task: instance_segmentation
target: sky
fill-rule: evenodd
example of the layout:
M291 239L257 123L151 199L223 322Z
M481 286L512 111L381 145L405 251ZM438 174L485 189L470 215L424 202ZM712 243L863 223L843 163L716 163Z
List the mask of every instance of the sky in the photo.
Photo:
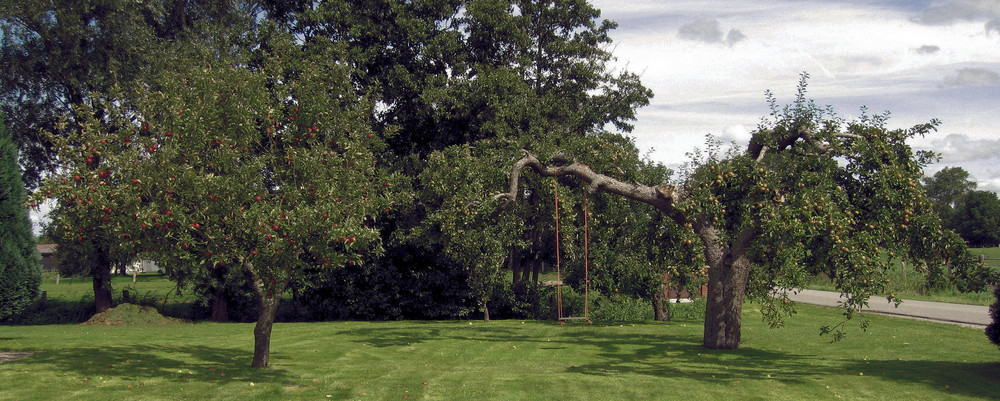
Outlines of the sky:
M611 33L617 68L640 74L643 83L655 93L650 105L639 110L632 137L651 159L675 167L687 160L686 153L704 144L706 134L745 146L753 129L769 111L764 92L770 90L781 106L793 100L801 73L809 73L808 96L821 105L831 105L839 116L850 119L860 116L865 106L870 114L890 113L889 128L906 128L935 119L942 121L937 132L910 142L914 148L938 152L942 159L924 170L928 176L950 165L964 168L981 189L1000 192L1000 0L884 1L838 0L808 1L727 0L711 1L658 0L590 0L602 13L602 18L618 22L619 27Z
M612 35L616 67L640 74L644 84L655 92L650 105L639 110L632 134L638 146L654 160L676 168L685 162L687 153L704 144L706 134L745 146L753 129L769 111L764 92L770 89L781 106L793 100L800 74L809 73L808 95L820 105L830 105L844 118L858 117L864 105L872 115L890 111L889 128L907 128L936 118L943 122L936 133L912 141L914 148L939 152L942 160L924 170L928 176L949 165L965 168L981 189L1000 192L1000 0L882 0L729 0L707 1L667 0L590 0L605 18L620 23ZM36 212L31 217L37 222L45 218Z

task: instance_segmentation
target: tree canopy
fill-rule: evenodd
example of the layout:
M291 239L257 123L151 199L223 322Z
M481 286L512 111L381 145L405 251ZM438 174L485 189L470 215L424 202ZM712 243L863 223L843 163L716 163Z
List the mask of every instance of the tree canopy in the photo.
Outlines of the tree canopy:
M961 199L968 193L976 188L977 184L970 179L970 174L960 167L946 167L929 177L924 177L923 182L928 196L934 203L935 210L946 224L951 222Z
M1000 212L1000 204L997 200L997 196L994 192L976 190L977 185L968 172L960 167L946 167L929 177L924 177L924 184L929 198L933 201L935 210L941 218L945 227L955 231L959 235L972 247L988 247L1000 244L1000 222L996 217Z
M788 311L787 292L802 287L808 274L826 273L847 297L842 303L848 319L861 310L870 296L884 288L886 264L883 251L894 257L925 260L933 264L965 248L949 242L917 181L933 154L912 151L905 141L916 135L923 135L935 129L936 121L906 130L887 130L883 116L864 116L856 121L844 121L806 98L806 74L802 78L796 100L780 109L772 98L772 114L754 134L747 149L722 153L716 145L695 156L681 182L668 185L632 184L598 172L581 161L545 163L530 152L513 165L509 189L495 197L512 203L518 199L521 170L530 169L543 176L580 180L593 192L607 192L649 204L698 237L704 248L704 260L708 267L708 291L704 343L707 348L729 349L739 347L742 305L746 296L761 304L765 317L777 325Z
M710 292L704 342L708 348L737 348L744 298L760 301L766 316L777 325L790 306L780 301L808 275L827 274L846 295L845 312L851 318L884 283L885 255L931 263L962 253L940 226L918 181L932 155L913 151L905 141L936 129L935 121L906 130L888 130L884 115L846 121L806 99L804 76L796 99L782 109L771 99L772 111L745 149L728 149L711 142L678 174L644 158L626 132L652 94L633 73L613 69L610 32L616 27L584 0L395 0L132 3L108 0L102 9L59 4L3 6L0 24L10 35L3 48L27 64L47 58L53 42L69 49L51 60L78 66L47 80L26 69L3 81L3 107L16 111L36 170L58 165L33 199L58 198L53 224L59 237L104 265L143 256L162 262L171 279L209 291L246 286L258 303L253 366L268 366L270 333L279 300L293 286L293 296L326 297L333 286L358 299L352 311L317 316L406 316L402 309L428 306L426 316L466 316L480 308L486 317L504 265L537 272L561 251L572 270L566 282L577 283L585 245L607 269L594 276L594 289L656 300L665 273L682 278L707 277ZM109 46L94 51L110 20L128 24ZM589 223L616 229L598 231L592 243L584 240L584 216ZM560 216L560 247L554 246L557 211ZM449 304L435 304L434 297L452 298Z
M74 127L59 122L74 118L74 108L83 105L94 105L95 98L108 93L111 87L146 82L164 68L171 68L159 55L172 44L211 41L219 37L208 33L215 26L244 26L250 20L247 3L232 1L180 1L154 0L141 2L122 0L81 1L65 0L42 2L30 0L9 0L0 5L0 66L5 72L0 78L0 107L8 116L12 134L22 153L25 170L24 178L28 188L34 188L55 162L55 148L38 132L47 131L61 136L72 135Z
M1000 245L1000 200L995 192L974 190L965 194L960 198L955 211L951 218L951 226L971 247L994 247Z
M270 331L277 305L289 282L308 267L334 268L361 262L360 255L380 252L381 240L373 224L396 203L400 178L376 166L375 155L384 145L363 118L369 102L353 92L346 69L337 63L340 56L333 47L302 49L289 36L278 34L261 38L264 50L254 56L255 69L244 68L251 61L204 52L177 55L175 71L163 74L153 87L126 88L135 108L123 109L111 104L101 104L110 117L99 120L86 108L76 118L84 122L81 134L70 138L51 135L65 168L47 180L43 188L61 200L64 212L52 223L64 227L72 240L86 241L89 228L100 227L126 251L162 262L168 275L182 282L215 283L245 280L250 282L259 306L253 367L268 365Z

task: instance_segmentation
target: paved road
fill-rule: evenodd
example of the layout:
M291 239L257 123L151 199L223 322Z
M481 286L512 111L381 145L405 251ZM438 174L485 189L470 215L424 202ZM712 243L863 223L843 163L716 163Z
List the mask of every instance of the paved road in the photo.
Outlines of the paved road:
M884 314L978 327L984 327L990 323L989 307L981 306L910 300L906 300L897 307L883 298L872 297L869 301L869 307L866 311ZM834 292L810 290L800 290L797 294L789 293L790 299L796 302L828 306L838 306L837 302L842 299L841 294Z

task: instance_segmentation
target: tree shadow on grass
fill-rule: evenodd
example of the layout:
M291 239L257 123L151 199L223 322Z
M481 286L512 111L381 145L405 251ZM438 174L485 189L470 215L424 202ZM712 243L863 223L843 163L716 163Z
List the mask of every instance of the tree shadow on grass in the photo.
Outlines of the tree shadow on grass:
M986 399L995 399L1000 393L1000 363L966 363L950 361L936 361L922 360L918 361L896 360L855 360L843 362L843 370L855 375L862 373L866 376L874 376L897 382L922 385L947 393L964 395Z
M566 333L567 342L585 349L598 348L599 362L568 367L566 372L611 377L623 374L631 374L667 378L678 378L711 382L766 379L787 382L799 382L827 371L818 367L810 366L807 361L816 358L811 355L744 347L736 350L713 350L704 348L699 336L670 334L658 335L635 335L624 338L612 335L589 333Z
M487 325L482 325L465 329L463 324L460 328L452 326L455 322L424 321L406 321L404 326L398 326L396 322L385 322L371 323L375 326L338 331L335 335L339 337L358 338L353 341L378 348L409 346L416 345L430 341L465 339L472 341L484 340L471 337L464 337L457 334L468 332L477 335L485 330L491 334L489 341L498 341L512 338L517 335L518 331L513 329L491 327ZM443 328L443 324L449 327Z
M437 341L468 343L471 348L480 342L536 343L539 349L553 352L553 358L563 357L568 352L592 352L600 362L567 366L566 371L572 373L605 376L632 374L711 381L771 378L776 380L795 381L804 376L824 374L825 369L801 369L814 356L748 348L722 351L702 348L701 337L666 333L662 335L634 334L626 336L607 330L562 331L543 338L536 335L526 335L524 331L515 328L482 326L466 329L460 326L438 329L432 327L395 327L387 325L379 327L368 327L340 332L337 336L354 337L353 341L380 348L410 346Z
M281 382L290 379L287 371L272 369L254 369L249 367L252 357L245 350L192 345L174 346L152 345L139 345L124 347L87 347L44 351L10 363L28 366L38 366L45 370L57 371L72 377L86 378L91 377L119 378L123 380L140 382L157 379L181 382L225 383L234 381Z
M467 330L449 323L437 323L450 326L436 329L433 324L419 327L390 325L350 330L338 333L353 341L376 347L397 347L442 341L457 342L474 348L478 342L538 343L537 349L552 353L552 359L563 358L567 361L566 373L613 377L634 375L713 382L736 382L744 380L772 380L789 384L812 382L831 376L855 377L862 371L864 375L909 384L922 385L948 392L992 399L1000 390L1000 364L966 363L946 361L908 361L834 360L827 356L745 347L734 350L714 350L703 348L701 335L666 332L662 335L642 334L623 335L612 330L595 330L557 331L544 338L515 328L484 325ZM567 356L574 352L591 354L590 363L575 363Z

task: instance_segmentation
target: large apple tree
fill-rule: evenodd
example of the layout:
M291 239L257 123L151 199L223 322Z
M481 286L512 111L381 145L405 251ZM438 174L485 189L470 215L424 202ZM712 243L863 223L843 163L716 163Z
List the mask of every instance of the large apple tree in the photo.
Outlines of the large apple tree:
M848 320L866 304L869 297L885 287L886 255L922 261L934 266L949 256L959 254L963 246L948 239L919 184L923 166L932 161L934 154L913 151L905 141L935 129L936 121L907 129L887 129L883 116L866 116L848 123L805 98L806 78L804 74L796 100L780 109L771 98L773 114L761 124L746 148L724 152L719 145L711 145L706 152L696 153L681 181L665 185L647 185L623 181L599 172L580 161L545 161L528 151L512 167L508 190L495 197L510 204L518 201L523 171L530 170L541 176L581 182L593 192L604 192L647 203L700 239L708 269L708 294L703 343L707 349L735 349L740 343L742 310L745 299L758 301L766 318L778 325L791 307L787 302L787 292L802 287L806 276L827 273L846 296L842 302ZM842 334L843 324L836 326L836 335Z
M376 167L374 154L385 146L372 132L364 116L370 113L371 104L354 92L338 54L329 47L298 48L288 36L263 38L259 50L247 58L217 52L180 50L175 53L177 68L147 85L127 88L121 95L134 100L135 107L126 109L105 104L110 113L99 118L91 110L82 110L80 136L51 138L58 143L63 169L45 183L39 197L50 191L65 211L52 221L80 242L87 238L72 232L99 226L129 252L161 262L169 276L182 282L221 286L235 282L250 282L259 307L252 367L268 367L271 330L278 305L290 281L308 268L334 269L363 261L362 255L381 252L381 239L374 225L381 214L391 211L402 179Z

